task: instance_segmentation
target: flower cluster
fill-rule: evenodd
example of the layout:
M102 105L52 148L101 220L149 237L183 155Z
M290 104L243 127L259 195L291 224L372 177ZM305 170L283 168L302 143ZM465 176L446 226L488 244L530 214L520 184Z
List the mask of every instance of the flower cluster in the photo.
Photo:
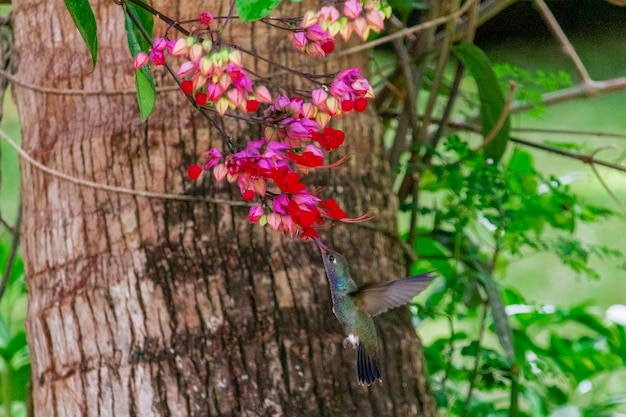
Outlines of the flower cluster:
M319 188L309 192L301 177L312 169L328 169L340 165L347 157L340 158L332 164L324 165L326 153L339 149L345 141L345 132L328 126L332 118L342 117L352 111L363 112L367 107L369 98L374 98L373 89L357 67L339 72L331 83L311 91L308 97L279 95L273 98L267 87L261 84L255 86L244 65L241 51L197 36L169 40L156 38L149 53L141 53L135 59L135 69L150 63L163 66L168 56L178 60L176 70L183 91L192 96L198 106L213 106L222 117L230 111L257 112L261 104L267 104L256 119L263 124L263 136L257 140L249 141L244 148L225 155L215 147L204 153L205 161L202 167L193 163L188 169L188 176L195 181L206 171L210 171L217 182L225 181L237 185L244 200L259 202L251 207L248 217L250 222L269 226L278 231L303 238L315 237L328 220L348 222L365 221L372 217L368 214L351 220L333 198L321 199ZM380 31L384 15L382 3L377 0L348 0L343 3L343 16L332 6L326 6L315 12L308 12L302 20L301 29L292 36L293 42L301 42L305 51L312 55L322 55L334 49L334 35L339 34L347 40L353 32L365 39L370 30ZM199 17L200 24L210 27L215 20L209 12L202 12Z
M322 166L324 155L322 151L313 144L308 145L298 153L286 143L263 138L248 143L246 149L224 157L220 151L214 148L205 153L206 159L204 169L213 169L213 175L216 181L226 180L230 183L236 183L244 200L251 201L260 196L264 205L258 204L251 207L248 218L251 223L267 224L275 230L306 238L319 236L315 228L324 224L324 219L351 221L355 219L347 219L347 213L340 209L334 199L323 200L319 197L307 191L305 184L301 182L301 174L295 171L292 166L312 168L328 168L332 166ZM202 169L193 164L188 174L198 177ZM273 198L265 198L270 192ZM270 211L266 216L264 207Z
M392 9L384 1L376 0L348 0L343 3L342 11L331 5L323 7L316 11L308 11L304 16L295 32L290 34L291 41L298 50L313 56L324 56L334 51L335 44L335 36L340 35L346 42L354 33L365 41L371 32L379 33L384 26L384 19L389 17Z
M139 68L151 61L156 65L164 65L166 53L173 57L186 59L177 69L177 74L181 79L181 89L188 94L193 94L196 103L200 106L206 106L210 101L220 115L224 115L228 109L238 108L245 112L255 112L258 108L260 103L271 103L272 97L266 86L259 86L254 88L251 80L248 76L242 64L242 57L240 52L231 48L223 47L218 50L214 49L212 40L206 39L201 42L195 37L191 36L168 41L162 38L156 38L150 51L150 55L140 53L135 59L135 68Z

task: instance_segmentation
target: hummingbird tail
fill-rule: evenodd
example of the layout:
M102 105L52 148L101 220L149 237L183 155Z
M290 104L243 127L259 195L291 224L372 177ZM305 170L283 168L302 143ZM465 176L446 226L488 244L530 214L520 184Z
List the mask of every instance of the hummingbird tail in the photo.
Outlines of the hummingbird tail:
M381 376L378 358L375 356L373 357L368 354L363 344L359 343L357 351L357 369L358 383L361 385L369 385L377 380L381 381Z

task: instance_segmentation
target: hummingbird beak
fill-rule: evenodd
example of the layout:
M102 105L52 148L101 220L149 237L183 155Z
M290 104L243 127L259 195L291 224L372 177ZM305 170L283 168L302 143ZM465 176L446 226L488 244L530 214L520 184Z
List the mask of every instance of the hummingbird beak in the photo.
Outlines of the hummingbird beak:
M320 250L322 253L323 254L327 253L329 250L329 248L325 245L323 244L319 238L315 237L313 237L313 239L318 246Z

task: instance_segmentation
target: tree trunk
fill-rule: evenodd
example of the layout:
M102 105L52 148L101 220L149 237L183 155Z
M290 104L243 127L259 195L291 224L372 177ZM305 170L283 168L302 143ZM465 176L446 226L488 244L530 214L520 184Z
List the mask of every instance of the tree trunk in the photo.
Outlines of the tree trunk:
M27 328L32 360L34 409L37 416L215 415L322 416L354 415L365 416L434 416L434 405L427 392L422 364L422 352L405 310L399 310L380 320L383 383L361 388L356 382L356 352L341 345L344 335L331 310L329 292L320 255L314 244L282 237L270 229L248 224L246 207L143 198L86 187L52 176L24 162L21 167L24 207L23 244L29 299ZM132 61L127 52L122 9L112 1L94 2L100 47L97 69L92 73L86 48L61 1L23 0L14 2L14 22L19 78L28 84L65 91L44 90L15 85L15 95L22 122L23 147L37 160L54 169L82 179L133 189L241 200L238 191L206 179L201 184L187 180L185 167L211 146L220 146L219 136L210 130L179 90L158 93L156 109L145 124L141 124L133 91ZM354 216L376 207L380 214L371 224L380 230L394 231L396 206L390 191L390 179L382 149L380 127L374 113L343 119L348 139L342 152L355 154L343 168L315 175L312 182L324 186L326 195L337 197ZM323 233L324 241L351 260L353 276L359 282L389 279L402 275L402 258L397 241L373 229L341 224ZM296 62L290 44L262 25L232 26L228 32L249 47L289 66ZM191 2L162 1L155 3L180 19L198 15ZM213 14L226 15L230 4L214 1ZM351 57L352 65L367 65L366 56Z

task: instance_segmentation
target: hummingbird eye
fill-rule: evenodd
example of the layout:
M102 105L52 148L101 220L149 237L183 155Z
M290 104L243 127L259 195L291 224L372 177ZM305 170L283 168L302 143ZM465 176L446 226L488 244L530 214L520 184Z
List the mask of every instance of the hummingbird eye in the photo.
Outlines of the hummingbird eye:
M333 255L329 255L328 259L331 260L329 261L335 263L335 257Z

